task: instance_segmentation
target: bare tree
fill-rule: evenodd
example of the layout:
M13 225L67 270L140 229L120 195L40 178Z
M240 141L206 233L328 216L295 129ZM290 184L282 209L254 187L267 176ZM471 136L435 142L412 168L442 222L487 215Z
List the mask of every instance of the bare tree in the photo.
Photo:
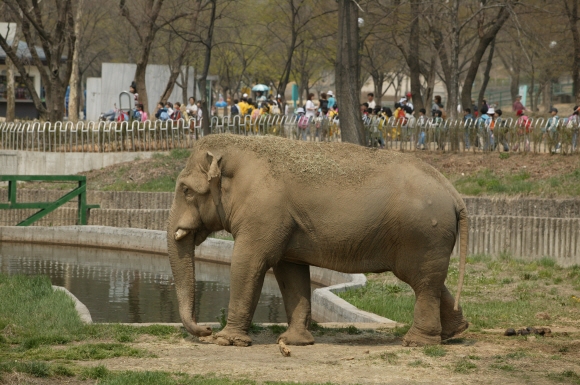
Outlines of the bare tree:
M464 109L471 106L471 95L474 82L482 59L488 47L494 40L498 33L510 16L511 9L518 0L514 1L509 0L499 6L499 10L496 14L492 15L488 22L485 17L485 12L480 12L477 18L478 44L475 50L468 70L464 80L461 96L461 103ZM485 6L483 1L482 8Z
M6 59L7 68L6 77L7 82L6 87L6 122L13 122L16 116L15 106L16 108L15 91L15 77L17 72L17 68L8 56ZM16 51L19 44L19 38L17 30L14 33L12 42L11 46ZM9 25L8 31L6 38L7 40L11 32Z
M171 6L164 0L128 0L134 5L130 8L126 0L119 0L119 8L122 16L127 20L137 33L139 38L139 52L137 56L137 66L135 74L135 80L139 97L139 102L144 105L145 111L149 112L149 104L146 86L146 70L149 62L152 46L156 36L160 29L190 14L186 3L184 4L178 3ZM161 13L163 8L167 8L167 13L172 15L165 18L161 17Z
M561 0L564 6L565 12L569 20L569 27L573 40L573 56L572 71L573 89L576 105L580 104L580 35L578 23L580 19L578 10L579 6L579 0Z
M16 52L8 43L4 37L0 35L0 45L17 68L21 79L28 89L34 104L42 119L48 119L55 121L62 119L64 107L64 96L72 70L72 64L75 40L74 25L71 0L59 0L39 2L35 0L4 0L12 16L21 26L22 33L27 43L33 64L39 70L42 82L46 92L46 108L35 88L33 80L28 73L26 59L18 56ZM39 41L45 58L44 63L39 52L35 48Z
M80 58L79 52L80 40L79 38L84 5L83 6L84 0L78 0L77 8L74 23L74 33L77 38L75 41L72 66L70 81L70 87L68 111L69 120L73 122L77 122L79 118L79 99L78 94L80 79L80 70L79 66Z
M358 5L352 0L338 0L338 24L337 55L335 69L338 101L340 108L340 115L342 139L344 141L361 145L365 145L366 139L359 106L359 97L361 88L360 81L359 36L359 29L358 22L359 10Z

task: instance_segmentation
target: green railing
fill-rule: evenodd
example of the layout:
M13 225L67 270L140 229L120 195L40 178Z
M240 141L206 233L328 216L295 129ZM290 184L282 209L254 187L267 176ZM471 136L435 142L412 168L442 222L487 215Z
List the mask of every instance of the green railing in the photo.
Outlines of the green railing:
M18 226L27 226L42 218L78 196L78 216L77 225L86 225L88 220L89 210L93 208L100 208L100 205L89 205L86 201L86 176L64 175L46 175L42 176L36 175L0 175L0 181L8 182L8 203L0 203L0 209L10 210L11 209L39 209L39 211L16 225ZM39 181L62 182L78 182L78 186L71 191L54 202L17 202L17 181Z

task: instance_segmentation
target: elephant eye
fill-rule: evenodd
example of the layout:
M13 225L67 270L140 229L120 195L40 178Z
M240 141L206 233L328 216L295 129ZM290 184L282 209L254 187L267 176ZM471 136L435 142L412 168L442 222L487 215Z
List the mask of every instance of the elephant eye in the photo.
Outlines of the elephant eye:
M184 195L188 196L190 192L190 189L186 186L182 186L182 188Z

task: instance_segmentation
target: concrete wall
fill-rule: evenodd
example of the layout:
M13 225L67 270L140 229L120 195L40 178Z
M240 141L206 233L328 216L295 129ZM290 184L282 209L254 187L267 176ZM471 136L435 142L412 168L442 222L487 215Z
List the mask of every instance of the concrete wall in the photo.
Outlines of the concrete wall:
M153 152L126 152L104 153L56 153L24 151L4 150L0 150L0 173L6 175L68 175L75 174L105 167L115 164L132 161L136 159L147 159L152 157Z
M13 242L36 243L122 249L167 254L166 232L134 229L125 229L97 226L71 226L69 227L0 227L0 242ZM316 267L311 267L311 281L327 287L314 290L312 297L312 317L319 322L374 323L380 323L388 327L396 327L396 322L380 316L360 310L332 293L365 286L367 278L362 274L347 274ZM233 251L233 242L209 238L196 248L196 259L230 265Z
M463 197L470 216L508 216L566 218L580 218L580 198L547 199L543 198L501 198L479 197ZM101 208L112 209L170 209L173 199L173 192L124 192L102 191L88 191L89 202L101 204ZM62 195L58 190L42 190L20 189L18 193L18 199L24 201L41 201L54 200Z
M565 199L557 200L529 198L516 200L508 199L501 200L486 198L465 198L471 212L476 212L470 215L468 253L473 254L485 254L496 256L506 253L518 258L534 260L549 257L553 258L562 266L569 266L580 263L580 230L579 199ZM100 204L102 208L92 210L89 219L89 225L158 230L165 230L174 193L110 192L89 192L87 201L91 204ZM35 226L52 226L75 225L77 216L76 202L71 202L65 207L59 209L37 222ZM56 200L66 192L51 190L20 190L18 200L23 202ZM0 225L15 225L35 212L32 210L0 210ZM457 246L453 252L456 257L458 250ZM500 215L496 213L509 213L512 215ZM549 215L560 215L559 219ZM123 209L118 207L128 207L131 209ZM0 201L7 199L0 196Z
M98 104L91 106L87 102L87 119L93 121L98 119L100 113L113 109L115 102L119 108L119 96L122 91L128 91L130 86L134 79L136 68L136 64L113 63L102 63L101 78L91 78L91 82L87 82L87 100L99 100ZM146 75L146 80L148 99L148 111L155 111L156 105L166 87L170 74L169 66L163 65L153 65L151 64L147 66ZM187 103L187 100L182 100L182 88L176 84L172 93L169 99L172 102L178 101ZM193 67L189 67L188 90L188 97L194 95L194 71ZM177 82L181 82L180 77Z

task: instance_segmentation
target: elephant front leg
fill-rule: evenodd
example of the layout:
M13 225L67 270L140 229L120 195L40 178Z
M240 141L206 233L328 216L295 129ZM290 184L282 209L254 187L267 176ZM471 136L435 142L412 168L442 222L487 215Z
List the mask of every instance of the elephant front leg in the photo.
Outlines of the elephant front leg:
M290 345L309 345L314 343L314 339L312 335L308 330L311 320L311 300L310 277L309 266L280 261L273 269L281 291L289 324L288 330L279 336L278 340Z
M268 268L265 262L259 255L236 255L236 250L234 250L231 267L230 299L228 309L227 324L225 328L214 336L214 342L220 345L224 345L247 346L251 345L252 341L248 334L252 319L259 300L265 274Z

